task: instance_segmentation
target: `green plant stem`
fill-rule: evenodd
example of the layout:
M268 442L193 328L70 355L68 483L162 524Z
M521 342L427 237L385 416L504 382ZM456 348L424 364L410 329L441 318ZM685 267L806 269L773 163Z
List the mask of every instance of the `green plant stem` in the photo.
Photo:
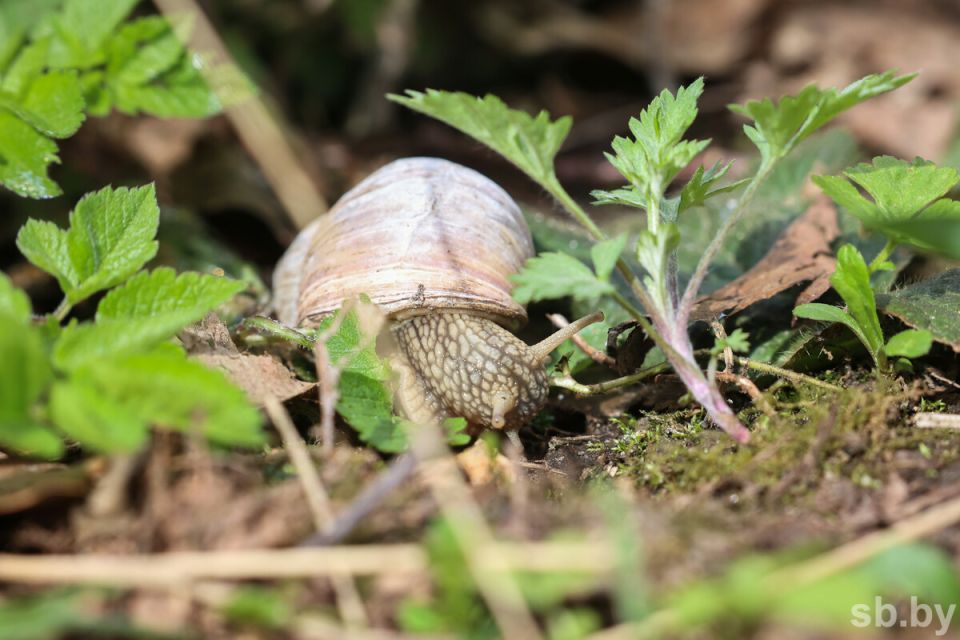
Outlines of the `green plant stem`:
M665 371L672 366L668 362L664 362L628 375L602 382L588 385L577 382L569 373L551 379L551 385L559 388L563 388L582 396L598 395L636 383ZM769 374L794 383L806 385L837 393L842 392L843 388L807 375L744 357L735 356L735 363L758 372ZM711 350L702 349L694 353L698 355L707 355Z
M293 343L308 350L312 350L315 344L316 339L300 331L291 328L273 319L261 316L251 316L243 319L239 327L244 330L253 330L266 333L270 337Z
M599 395L620 388L628 386L663 372L671 368L669 362L664 362L626 376L590 385L579 383L569 374L552 378L550 382L552 386L569 390L578 395L583 396Z
M748 358L735 356L735 361L740 365L759 372L772 375L800 384L804 384L835 392L842 392L843 388L807 375L803 374L773 365L753 360Z
M736 206L708 246L700 260L685 290L678 308L678 316L685 324L688 318L694 302L709 268L729 233L746 211L754 198L759 188L769 176L782 154L773 159L763 162L738 201Z
M72 306L65 296L53 313L54 318L60 323L64 321L67 316L72 308Z
M888 238L884 246L874 259L871 262L868 268L871 274L879 270L881 265L886 262L890 255L898 244L893 240Z
M563 206L591 235L595 240L600 241L605 240L606 237L602 230L597 226L586 212L567 192L559 183L555 177L554 177L545 185L552 196L560 202Z

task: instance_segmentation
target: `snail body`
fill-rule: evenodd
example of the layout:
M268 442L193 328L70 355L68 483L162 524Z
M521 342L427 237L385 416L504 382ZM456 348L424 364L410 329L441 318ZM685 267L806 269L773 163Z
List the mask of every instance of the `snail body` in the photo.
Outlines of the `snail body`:
M279 262L274 275L275 308L280 321L292 326L311 326L338 309L344 301L365 294L389 316L401 357L390 362L400 375L396 397L400 410L415 422L463 416L474 433L485 428L516 429L530 421L547 400L548 382L544 364L551 350L598 317L591 316L562 329L537 345L528 345L508 331L526 323L526 309L510 297L510 279L534 253L530 232L517 205L499 186L477 172L448 161L432 158L410 158L394 161L367 177L344 195L330 211L302 231Z

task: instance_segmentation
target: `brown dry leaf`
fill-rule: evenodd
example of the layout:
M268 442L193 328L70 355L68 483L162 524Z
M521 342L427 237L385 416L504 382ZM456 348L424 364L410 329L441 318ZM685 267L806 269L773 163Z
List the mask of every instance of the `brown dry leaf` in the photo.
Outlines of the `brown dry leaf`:
M215 314L209 314L202 322L186 329L180 334L181 340L192 358L212 367L222 369L235 385L243 389L254 402L262 405L266 397L275 397L281 402L300 395L315 388L317 384L300 380L279 361L271 356L240 353L232 340L226 327Z
M808 302L817 298L830 287L829 278L835 267L835 261L829 244L839 235L835 206L827 198L821 197L787 228L760 262L738 278L710 294L699 299L692 314L692 320L706 320L723 313L735 313L759 301L764 300L804 282L812 282L798 297L798 302Z

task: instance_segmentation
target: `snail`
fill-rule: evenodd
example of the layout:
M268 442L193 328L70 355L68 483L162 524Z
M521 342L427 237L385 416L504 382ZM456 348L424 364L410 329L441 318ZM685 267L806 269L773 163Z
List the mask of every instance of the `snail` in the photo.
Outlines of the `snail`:
M344 301L365 294L388 315L401 356L390 363L400 373L395 403L412 422L440 421L448 417L465 417L472 435L486 428L515 430L531 421L548 399L548 378L544 365L551 351L584 327L603 318L598 313L573 323L534 345L528 345L510 332L527 321L525 308L510 297L510 275L517 272L534 253L530 231L517 205L503 189L476 171L439 158L410 158L394 161L368 176L345 194L331 210L303 230L286 251L274 273L274 307L281 322L293 326L310 326L340 308Z

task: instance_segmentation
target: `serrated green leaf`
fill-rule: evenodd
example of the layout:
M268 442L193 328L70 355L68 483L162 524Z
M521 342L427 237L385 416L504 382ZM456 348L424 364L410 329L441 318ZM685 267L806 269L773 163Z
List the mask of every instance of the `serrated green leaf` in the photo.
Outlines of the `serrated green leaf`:
M101 50L108 38L132 11L138 0L65 0L58 22L59 29L72 43L76 43L88 52L101 52L100 60L104 57Z
M830 279L831 284L844 301L850 314L859 326L863 336L866 340L865 344L870 352L876 356L883 347L884 340L877 313L874 293L871 287L869 270L860 252L851 245L843 245L837 253L837 267Z
M20 115L30 124L46 135L57 138L65 138L74 134L85 119L84 109L85 105L82 88L74 71L51 71L40 76L31 83L21 101L22 111Z
M733 161L723 164L719 161L705 171L702 165L698 167L693 175L684 186L679 194L678 213L694 207L701 206L709 199L720 194L732 192L749 182L749 178L742 179L725 185L717 185L726 174L732 165Z
M22 290L14 286L13 283L5 273L0 272L0 316L8 317L26 324L30 320L32 313L32 308L30 300L26 293Z
M513 163L535 181L543 185L555 182L554 159L572 124L572 119L567 115L551 122L548 112L542 110L535 118L522 111L511 109L496 96L489 94L482 98L459 92L449 92L429 89L424 92L408 90L404 96L391 94L387 98L414 110L442 121L488 146Z
M893 90L912 80L916 73L897 77L892 70L881 74L871 74L839 90L831 88L823 90L813 85L807 86L797 94L785 96L777 104L768 98L739 105L730 105L730 110L753 119L753 124L744 126L745 132L758 148L766 162L786 154L798 143L841 113L870 98Z
M161 267L150 271L140 272L123 285L112 290L99 303L96 315L96 322L120 320L155 319L168 316L174 317L180 328L200 320L209 312L230 299L244 288L244 284L240 281L218 276L193 272L176 273L173 268Z
M548 252L530 259L519 273L510 276L511 281L516 285L512 293L514 299L523 304L533 301L571 296L575 298L592 298L612 292L614 287L608 282L599 279L585 264L567 254Z
M184 48L167 21L162 16L149 16L126 23L108 42L109 51L108 74L111 80L122 83L136 85L147 83L173 68L184 54Z
M3 365L0 369L0 447L5 447L23 455L54 459L63 453L62 441L47 429L39 424L34 416L34 408L52 380L52 374L43 342L37 330L19 318L0 313L0 361Z
M617 236L597 243L591 248L591 256L596 274L599 279L603 281L608 281L615 266L627 243L627 238L626 234L621 234Z
M648 199L644 194L637 191L633 186L611 190L593 190L590 195L594 198L593 204L598 205L617 205L645 209L648 203Z
M109 187L85 196L70 214L70 227L65 231L50 223L30 219L17 236L17 246L32 263L56 277L62 289L71 303L76 303L95 293L121 283L138 270L155 255L157 248L155 237L159 219L159 209L157 205L153 185L133 189Z
M60 387L54 399L63 405L55 416L60 427L72 431L81 443L91 448L109 452L133 450L141 446L145 425L198 433L221 445L252 447L265 443L259 412L250 404L242 390L231 384L223 373L188 359L182 349L173 345L163 345L151 351L92 361L73 372L68 386Z
M331 362L341 370L338 389L337 413L355 430L362 441L381 451L393 453L405 450L408 444L405 422L393 415L393 402L387 382L390 378L390 372L386 362L380 359L375 349L376 336L364 335L357 311L352 309L343 317L337 330L326 342L327 352ZM338 319L332 316L321 322L318 331L326 331Z
M0 89L18 99L24 94L29 86L43 71L46 65L49 44L49 40L45 38L32 42L21 49L3 76Z
M676 219L681 199L663 199L664 191L677 174L709 145L709 140L681 140L684 134L697 116L697 101L703 90L703 79L699 78L686 87L679 87L676 96L666 90L656 97L641 112L639 118L630 118L629 127L634 139L616 136L611 144L614 154L606 153L606 158L630 183L627 187L611 191L593 191L597 204L618 204L652 210L659 205L661 218L669 222ZM697 187L704 174L702 168L695 174L693 188Z
M165 76L153 83L142 85L116 84L109 88L116 108L122 112L132 115L144 113L163 118L192 118L205 117L219 113L224 108L216 95L208 86L198 73L196 77L175 82Z
M896 334L889 339L885 347L885 351L888 356L895 357L917 358L926 355L932 347L932 335L929 331L923 330L909 329Z
M930 204L946 195L960 180L957 170L952 167L939 167L918 157L912 163L887 156L873 158L872 164L860 164L843 172L845 178L837 176L815 176L814 181L829 196L868 226L877 227L889 222L903 221L913 217ZM847 179L864 189L871 199L867 199Z
M70 325L66 327L54 347L54 363L63 370L72 370L90 361L116 354L130 353L152 347L170 338L186 326L202 319L206 314L231 298L245 286L241 282L217 276L188 272L178 275L171 268L159 268L150 272L142 272L107 294L99 304L95 324Z
M61 190L48 176L48 165L59 161L56 144L11 112L0 109L0 183L21 196L37 199L51 198L61 194Z
M102 387L85 377L76 375L64 381L56 382L51 392L49 411L52 420L62 432L85 447L103 453L137 452L146 442L149 432L148 425L133 411L128 410L123 404L104 394Z
M383 382L360 372L347 370L342 372L338 386L339 398L337 404L337 411L351 427L356 430L361 440L381 451L393 453L405 450L409 446L403 426L404 422L392 414L393 403L389 391Z
M948 345L955 351L960 352L960 306L960 269L952 269L932 278L878 297L878 305L884 313L894 316L913 328L928 330L936 341Z

